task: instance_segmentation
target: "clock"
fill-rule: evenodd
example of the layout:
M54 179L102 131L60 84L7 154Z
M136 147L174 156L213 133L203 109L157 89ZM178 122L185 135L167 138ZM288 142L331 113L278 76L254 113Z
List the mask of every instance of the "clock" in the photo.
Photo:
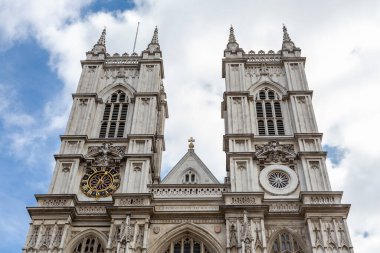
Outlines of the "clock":
M82 177L80 187L82 191L86 196L96 198L105 197L109 196L115 192L119 188L120 184L120 167L105 167L98 166L100 167L91 167L87 168L84 176Z

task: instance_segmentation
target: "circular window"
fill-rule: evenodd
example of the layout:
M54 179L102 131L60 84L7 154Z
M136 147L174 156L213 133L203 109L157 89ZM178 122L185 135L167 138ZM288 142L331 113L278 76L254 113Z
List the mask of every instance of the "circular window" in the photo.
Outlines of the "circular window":
M286 166L282 165L271 165L264 168L260 173L259 180L260 184L266 191L275 195L286 195L291 193L296 190L299 182L297 174L293 170Z
M278 188L282 188L286 187L289 183L290 178L289 177L287 174L282 171L274 171L270 173L268 177L269 182L273 187Z

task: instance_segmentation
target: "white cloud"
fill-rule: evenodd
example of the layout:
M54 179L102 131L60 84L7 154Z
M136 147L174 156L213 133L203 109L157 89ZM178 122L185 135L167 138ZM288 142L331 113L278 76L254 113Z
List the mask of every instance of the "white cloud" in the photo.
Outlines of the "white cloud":
M356 252L377 252L380 231L373 224L380 224L376 219L380 204L373 202L380 186L376 180L380 175L376 169L380 161L380 142L375 138L380 121L380 104L376 102L380 89L380 76L377 62L380 55L378 26L380 22L379 1L347 1L343 2L333 1L303 2L299 1L233 1L137 1L137 9L118 13L88 13L81 16L81 8L90 1L24 1L2 1L0 6L4 11L0 12L2 43L9 46L13 42L32 35L50 54L50 65L64 82L62 92L51 98L45 109L45 116L48 120L47 129L62 129L67 117L71 100L70 93L75 91L81 69L79 62L96 41L103 26L107 26L107 48L110 53L131 52L137 21L141 21L137 51L143 50L150 39L155 25L159 26L159 39L163 53L166 78L164 82L168 98L170 117L166 125L166 151L164 157L164 167L172 167L187 150L187 138L192 135L196 140L196 151L213 173L221 180L225 174L225 157L222 149L223 121L220 117L220 103L224 89L224 81L221 77L221 60L228 36L228 28L231 23L235 26L237 40L245 50L279 50L282 38L281 25L284 21L293 40L303 50L302 54L307 57L306 69L310 88L314 90L314 106L321 133L325 133L324 142L333 145L338 145L348 150L347 156L338 168L329 169L334 190L345 190L345 201L353 204L349 222ZM371 235L365 239L354 231L368 231ZM367 210L361 206L371 207L371 211L362 223L363 213ZM21 145L30 145L27 138ZM1 99L0 107L6 106ZM13 120L16 124L20 118Z

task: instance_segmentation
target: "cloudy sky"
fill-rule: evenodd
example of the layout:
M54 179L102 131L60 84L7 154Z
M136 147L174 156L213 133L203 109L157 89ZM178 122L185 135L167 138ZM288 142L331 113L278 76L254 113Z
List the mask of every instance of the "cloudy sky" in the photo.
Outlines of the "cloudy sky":
M80 61L97 40L103 27L107 26L107 49L109 53L131 53L137 22L141 22L136 51L141 52L149 42L156 24L159 29L159 39L164 58L165 76L164 84L168 95L169 113L165 131L166 149L164 157L163 177L187 150L187 138L192 135L196 140L196 152L220 181L225 176L225 158L222 149L223 122L220 116L220 104L225 83L221 76L221 61L228 36L228 28L233 23L238 42L244 50L279 50L282 42L282 22L287 25L291 38L307 58L306 68L309 85L314 91L314 107L320 132L324 133L324 147L329 151L328 166L333 189L344 191L344 202L352 204L349 222L352 239L357 253L377 253L380 246L380 201L376 193L380 193L380 139L378 133L380 118L380 73L379 69L380 47L380 1L314 1L290 0L220 1L138 0L134 1L90 0L0 0L0 167L2 179L0 186L0 252L19 252L24 243L29 220L25 207L35 205L33 193L46 193L54 164L53 154L57 152L60 144L59 135L63 134L71 104L71 93L75 92L81 70Z

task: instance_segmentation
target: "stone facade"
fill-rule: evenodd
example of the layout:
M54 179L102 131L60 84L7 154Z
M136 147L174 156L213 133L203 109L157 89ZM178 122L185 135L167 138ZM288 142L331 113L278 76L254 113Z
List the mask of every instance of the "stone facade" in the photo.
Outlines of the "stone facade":
M77 91L73 96L73 105L65 134L61 136L61 145L48 194L36 195L38 206L27 208L32 220L23 252L96 253L223 253L340 252L353 252L346 221L350 205L341 203L342 193L331 190L325 163L326 155L321 146L322 134L318 132L312 105L312 92L308 87L304 68L305 60L284 27L282 49L277 52L251 51L247 53L239 46L231 26L228 44L224 52L222 75L226 85L222 106L222 116L225 122L224 149L226 153L226 178L221 184L195 153L193 139L189 140L189 150L164 179L160 178L162 153L164 149L164 120L169 116L163 82L164 73L157 28L146 50L139 54L110 55L106 52L105 31L82 63L82 72Z

